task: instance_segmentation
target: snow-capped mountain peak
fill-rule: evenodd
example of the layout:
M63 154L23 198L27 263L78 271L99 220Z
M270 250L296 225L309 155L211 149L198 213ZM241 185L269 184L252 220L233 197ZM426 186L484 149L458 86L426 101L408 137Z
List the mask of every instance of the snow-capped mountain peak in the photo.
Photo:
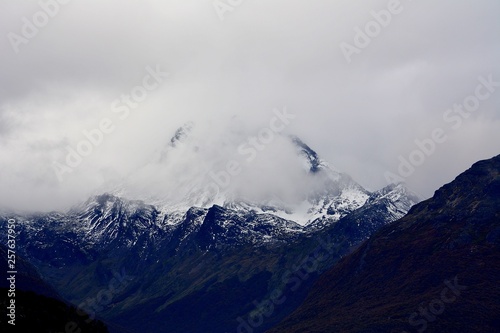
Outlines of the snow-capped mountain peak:
M348 175L332 168L309 146L297 136L277 133L273 142L253 146L249 143L259 139L251 132L229 130L225 133L215 133L205 130L193 122L189 122L177 129L170 139L156 154L160 157L146 163L118 186L107 191L121 197L141 200L155 206L163 223L174 225L180 221L184 213L191 207L209 208L215 205L248 213L271 214L286 220L294 221L304 226L313 223L333 223L352 212L371 200L388 195L397 196L393 188L371 193L358 184ZM248 151L252 146L255 151L251 158L240 153L242 145ZM411 205L416 200L409 200L401 209ZM396 197L388 198L397 201Z

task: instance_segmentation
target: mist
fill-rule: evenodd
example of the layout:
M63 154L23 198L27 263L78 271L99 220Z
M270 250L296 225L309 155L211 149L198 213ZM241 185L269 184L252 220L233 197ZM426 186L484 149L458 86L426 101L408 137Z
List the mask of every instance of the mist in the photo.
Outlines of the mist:
M243 168L231 181L231 191L259 197L271 187L287 194L300 186L302 166L295 164L285 140L287 134L297 135L336 169L348 174L368 190L377 190L388 184L387 173L398 176L424 199L478 160L499 154L500 130L500 63L499 1L402 1L384 26L360 48L358 32L376 20L374 14L391 10L391 1L333 1L265 0L243 1L224 10L214 5L221 2L186 0L154 1L51 1L0 2L0 88L0 207L27 210L64 210L94 194L120 188L138 197L186 195L201 182L205 189L209 175L226 169L228 160L238 160ZM249 164L237 147L269 125L275 110L285 109L295 116L280 135ZM474 111L462 113L460 123L445 118L446 112L474 97L482 79L493 82L480 90L484 97ZM178 127L193 121L193 142L167 152L169 162L158 162ZM88 155L68 166L67 156L79 148ZM401 175L401 157L410 163L414 170ZM433 141L434 129L442 129L442 142ZM358 49L346 57L342 42ZM26 22L37 23L29 36ZM428 143L426 152L415 141ZM48 12L46 23L38 12Z

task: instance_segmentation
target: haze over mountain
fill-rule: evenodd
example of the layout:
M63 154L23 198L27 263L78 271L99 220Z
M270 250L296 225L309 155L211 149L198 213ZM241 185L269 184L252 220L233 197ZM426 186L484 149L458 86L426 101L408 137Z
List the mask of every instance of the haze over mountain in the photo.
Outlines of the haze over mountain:
M274 132L267 128L266 136L257 135L249 137L243 129L236 126L237 121L233 120L229 129L216 135L211 135L192 122L180 127L164 147L155 153L149 161L123 179L99 189L96 194L107 192L126 198L144 200L159 207L162 211L170 211L174 210L184 212L192 206L209 207L215 204L235 209L273 210L273 214L304 224L326 215L330 205L335 204L331 211L338 211L341 206L348 212L361 207L369 197L369 192L353 180L347 174L336 171L313 150L298 138L282 132ZM338 219L345 214L340 213L334 218Z
M216 132L225 127L219 124L236 115L248 128L248 135L254 135L268 123L274 108L286 108L298 117L290 124L289 132L297 135L339 170L348 173L362 186L373 191L388 185L383 173L397 170L400 155L406 158L416 148L415 139L429 138L434 128L443 128L448 138L406 181L411 188L425 197L475 161L495 155L500 136L498 109L500 94L495 92L455 130L442 120L444 112L474 93L480 75L500 81L497 13L500 5L496 0L476 2L445 0L438 2L401 1L403 10L348 64L339 46L341 42L353 43L356 27L362 29L374 19L371 13L387 9L388 1L380 0L361 3L329 1L306 2L297 0L247 1L227 13L221 22L212 2L172 1L89 0L61 5L58 13L16 54L8 38L9 33L22 34L24 16L29 20L41 10L39 2L1 1L0 9L0 51L2 58L0 65L0 201L3 206L49 211L60 210L85 199L104 183L125 177L163 146L177 128L188 121L206 124ZM113 121L114 130L61 184L53 171L53 162L63 162L69 146L75 148L85 137L82 132L97 128L104 117ZM123 119L113 111L112 103L142 84L148 67L170 73L168 77Z

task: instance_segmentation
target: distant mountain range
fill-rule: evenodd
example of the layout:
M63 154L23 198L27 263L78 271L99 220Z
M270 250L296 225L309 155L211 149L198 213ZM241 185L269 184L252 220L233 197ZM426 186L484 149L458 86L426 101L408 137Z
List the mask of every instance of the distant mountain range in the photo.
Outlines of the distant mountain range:
M311 314L338 310L333 304L314 310L320 300L332 296L322 292L322 284L353 283L349 288L359 288L370 281L371 267L368 262L357 266L360 270L346 276L336 272L369 245L384 232L407 221L424 207L430 207L418 216L420 220L470 209L461 201L446 202L449 193L436 192L448 205L432 205L432 199L414 207L420 200L402 184L392 184L376 192L367 191L346 174L333 170L306 144L295 136L280 136L279 150L287 164L267 164L278 168L274 173L291 183L270 188L268 195L248 196L235 177L234 182L239 186L218 186L217 192L207 190L214 181L213 176L198 175L198 153L205 159L203 142L191 136L196 124L188 124L178 130L164 148L150 161L121 183L110 187L105 194L98 194L68 211L36 214L0 214L0 230L5 231L5 220L13 217L18 223L18 254L35 269L33 274L64 300L105 321L111 332L214 332L264 332L274 328L274 332L330 332L330 321L326 322ZM393 263L390 256L380 259L382 274L393 272L381 279L389 281L402 261L415 259L408 246L416 241L440 246L430 230L410 232L404 229L390 248L402 258ZM168 191L149 192L142 200L128 199L149 171L165 169L179 181ZM457 197L479 193L483 184L475 180L453 192ZM489 198L479 195L473 199L477 209L465 216L482 218L482 203ZM193 154L181 169L186 175L182 176L176 166L177 156ZM390 318L400 317L400 323L404 323L402 312L395 311ZM408 306L398 306L405 311L414 304L408 293ZM246 169L259 168L263 164L247 164ZM287 188L292 188L293 196L282 195ZM203 161L216 167L220 162ZM367 275L358 281L358 276L365 271ZM471 239L482 241L475 233ZM142 186L154 186L146 181ZM176 192L179 198L170 200ZM159 183L163 174L157 174ZM375 295L383 302L382 295Z
M223 332L238 327L237 318L246 316L255 309L254 300L267 298L275 288L285 288L288 282L281 276L295 266L300 253L309 253L317 247L317 238L330 239L335 249L312 275L317 276L379 228L403 216L419 199L401 184L389 186L371 194L347 175L333 170L308 146L295 136L280 136L280 151L286 152L287 165L274 165L284 169L273 171L278 175L289 169L295 169L289 182L299 182L302 193L295 193L289 202L271 187L270 195L259 200L249 199L232 187L222 188L215 193L205 191L208 179L196 182L172 202L166 197L150 197L152 204L141 200L130 200L123 197L137 182L150 168L175 170L177 154L203 152L203 145L192 136L194 124L187 124L179 129L156 157L106 194L96 195L65 213L55 213L9 216L19 222L19 253L36 267L41 276L67 300L77 305L86 299L94 297L106 286L116 273L124 271L134 278L104 306L100 307L98 315L120 330L141 331L149 324L147 332L164 332L168 327L170 332ZM306 280L301 292L289 297L290 301L258 329L262 331L280 320L301 302L314 278ZM195 308L200 316L197 320L180 322L175 318L190 316ZM221 297L223 301L215 310L207 302ZM241 289L249 292L234 292L230 295L220 294ZM260 166L249 163L248 168Z
M304 142L297 137L276 133L276 138L269 144L253 150L253 155L245 155L247 135L234 130L228 130L227 135L215 135L215 139L205 138L206 133L196 131L196 124L188 123L178 129L165 146L161 149L145 164L114 185L107 185L98 195L105 192L121 198L138 198L155 206L160 212L162 223L176 224L185 212L192 207L209 208L216 205L235 210L260 213L268 213L305 225L317 220L326 220L334 222L363 205L371 194L346 174L335 170Z

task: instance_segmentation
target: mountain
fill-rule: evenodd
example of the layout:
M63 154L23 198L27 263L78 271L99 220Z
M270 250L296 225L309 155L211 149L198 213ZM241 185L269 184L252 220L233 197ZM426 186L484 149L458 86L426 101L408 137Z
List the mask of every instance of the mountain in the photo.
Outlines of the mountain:
M105 192L119 197L138 198L156 206L162 215L174 212L182 214L191 207L211 208L214 204L226 208L264 213L269 212L284 219L294 221L302 225L308 224L315 220L323 219L333 223L363 205L371 194L346 174L335 170L304 142L296 136L277 133L271 143L258 145L258 139L231 128L224 133L206 133L193 122L189 122L176 130L166 145L157 151L149 161L115 185L110 185L101 189L99 194ZM255 149L249 142L253 142Z
M101 321L96 320L83 311L62 301L58 293L41 278L35 267L19 256L15 256L15 264L17 273L14 280L1 279L0 284L0 305L4 309L8 309L6 314L0 318L0 327L4 333L15 330L25 332L61 332L69 328L74 331L78 329L89 332L104 333L109 331ZM11 271L7 261L8 249L0 244L0 269L4 272ZM15 282L15 288L11 287L11 282Z
M420 201L417 195L410 191L403 183L399 184L391 184L378 191L371 193L363 206L347 214L336 223L329 218L318 219L307 225L307 230L315 230L324 228L329 225L333 225L336 229L342 226L351 226L353 230L358 229L360 238L367 237L367 234L362 234L362 231L368 228L370 233L389 222L395 221L404 216L410 209L414 205Z
M28 292L32 292L44 296L61 300L61 298L55 289L46 283L40 276L34 266L21 257L15 255L15 265L17 273L16 276L16 289ZM12 252L8 252L8 248L0 244L0 267L3 272L11 271L7 261L8 256ZM8 289L10 284L5 278L0 281L0 288ZM3 292L1 296L4 296Z
M52 285L66 300L102 317L113 332L153 332L211 332L216 333L233 331L257 312L256 305L273 297L278 292L285 294L287 301L275 309L254 331L263 332L281 321L301 304L317 278L379 229L402 216L419 200L402 184L389 186L371 194L346 174L333 169L314 151L297 137L276 135L277 146L261 150L262 161L241 162L241 173L231 177L228 186L216 185L220 188L215 194L204 191L219 178L229 177L226 169L219 167L228 161L215 153L196 133L196 126L189 124L177 130L172 138L148 163L111 191L95 195L64 213L18 214L14 216L19 225L18 252L35 266L43 279ZM152 187L157 190L135 199L131 189L137 189L137 183L142 189ZM314 268L303 273L304 260L311 261ZM225 141L215 146L219 149L228 145L231 151L239 150ZM93 307L89 300L101 299L107 294L106 300ZM202 163L210 165L214 173L203 171ZM175 177L171 187L163 184ZM259 185L250 191L244 189L255 185ZM316 259L319 250L323 255Z
M500 155L488 160L478 162L450 183L437 190L432 198L415 205L405 217L382 228L354 252L322 275L311 290L303 304L268 333L288 332L457 332L498 332L500 325L500 288L497 280L500 275Z
M140 201L123 199L107 194L95 196L64 214L60 213L38 214L16 217L21 230L18 236L19 251L33 262L44 278L56 287L65 298L75 304L80 304L84 299L93 298L107 288L117 274L128 276L123 287L99 312L113 331L115 325L124 326L135 333L147 326L150 332L161 332L169 328L171 332L222 332L238 325L237 319L255 310L254 301L268 298L276 288L290 289L290 282L285 279L288 270L296 271L297 264L306 253L314 253L321 241L326 239L332 249L326 258L302 283L299 291L290 291L285 305L279 308L256 332L269 328L281 320L298 306L317 277L380 227L393 221L397 216L391 214L411 201L412 195L401 185L388 187L372 195L368 203L334 223L312 228L281 218L270 213L259 213L246 209L238 210L215 205L209 208L192 207L181 216L161 215L155 207ZM191 316L195 307L199 316L196 321L178 321L179 316ZM208 303L216 300L219 307L214 308ZM226 294L231 290L241 290L241 293ZM380 213L384 208L387 214Z

